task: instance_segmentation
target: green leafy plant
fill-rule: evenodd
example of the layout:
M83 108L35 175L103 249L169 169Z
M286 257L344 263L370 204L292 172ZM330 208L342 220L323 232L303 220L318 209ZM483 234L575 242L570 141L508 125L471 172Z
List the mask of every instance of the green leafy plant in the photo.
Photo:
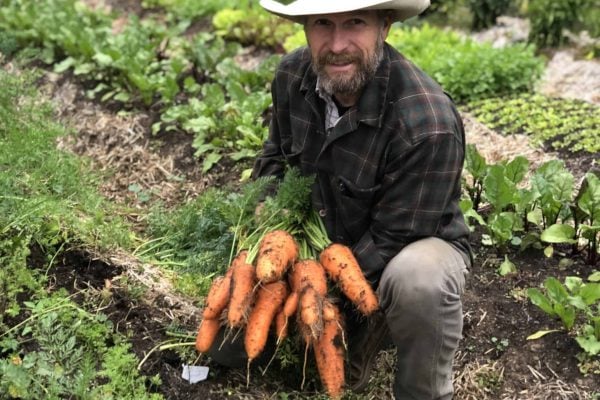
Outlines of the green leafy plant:
M494 49L490 43L479 43L451 31L447 31L424 24L423 26L392 30L389 35L387 41L439 82L444 89L451 94L456 101L460 102L511 93L532 91L534 83L539 79L545 62L535 55L535 48L524 45L517 45Z
M466 144L465 165L465 170L467 174L463 175L464 187L468 194L471 201L471 206L474 210L478 210L482 201L483 181L487 173L488 167L485 159L477 149L476 145L471 143ZM469 179L465 179L468 175Z
M496 97L469 102L466 107L476 118L487 126L505 135L516 134L525 134L530 136L534 143L547 145L555 150L566 149L573 152L583 151L593 153L600 151L600 108L590 103L578 100L553 98L537 94L522 94L505 97Z
M530 0L528 6L528 14L531 25L529 36L530 41L540 47L557 47L565 42L564 30L572 28L581 18L581 12L587 0Z
M570 276L565 278L564 285L554 277L549 277L544 281L542 289L534 288L528 289L527 294L533 304L540 308L548 315L559 319L566 330L573 333L578 344L589 355L595 355L600 354L600 287L600 276L596 274L589 277L589 281L585 282L579 277Z
M598 244L600 233L599 214L600 216L600 179L597 174L589 172L586 175L582 185L570 206L571 220L560 223L555 223L544 230L541 235L541 240L550 243L565 243L574 245L574 251L577 251L577 245L584 241L583 245L587 250L589 264L594 265L598 256Z
M279 59L276 55L265 60L254 70L243 70L230 58L225 58L215 66L215 71L207 75L214 81L205 83L200 90L201 99L191 98L187 103L173 106L166 110L161 118L161 125L156 125L154 129L181 129L194 135L193 145L196 150L196 155L203 160L203 171L208 171L225 156L236 161L253 157L262 149L262 145L268 134L268 128L263 117L272 103L268 88L274 72L273 64Z
M469 0L468 4L472 15L472 29L476 30L480 30L488 28L496 24L496 19L507 11L512 2L511 0Z
M261 8L251 8L242 9L232 9L224 8L218 11L213 17L212 21L217 35L229 40L233 40L245 45L254 45L260 47L267 47L279 50L286 38L299 31L303 32L300 26L281 18L267 12Z
M238 7L243 9L249 6L249 0L205 0L201 2L194 0L142 0L141 5L147 9L161 8L171 16L178 20L193 20L212 15L225 7Z
M530 163L522 156L516 157L512 160L489 165L478 151L475 145L467 145L465 168L467 174L463 178L469 199L468 203L463 203L467 218L472 217L485 226L488 232L484 237L484 243L503 249L510 242L519 244L519 239L515 234L525 229L525 219L524 215L527 211L528 192L518 186L524 179ZM484 219L477 211L481 208L483 202L487 206Z
M138 360L131 352L128 344L120 342L118 335L113 337L112 325L105 315L89 313L72 302L65 293L60 291L50 296L25 303L31 315L20 323L5 330L0 334L0 351L11 355L0 360L0 388L12 398L32 399L45 398L60 398L65 396L115 398L133 399L140 398L161 399L159 395L147 393L145 384L146 378L139 375L135 366ZM110 367L108 371L99 367L98 360ZM37 344L32 352L27 346L32 340ZM109 348L105 343L108 339L118 342Z

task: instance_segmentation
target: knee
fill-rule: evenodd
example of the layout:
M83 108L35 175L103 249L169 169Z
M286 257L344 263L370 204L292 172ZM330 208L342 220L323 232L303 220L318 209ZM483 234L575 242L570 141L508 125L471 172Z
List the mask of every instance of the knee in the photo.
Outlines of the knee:
M458 295L462 292L464 285L464 272L466 267L463 260L458 253L447 244L439 239L429 238L412 244L406 247L389 262L383 272L378 289L381 304L384 309L391 306L403 309L418 309L425 312L428 307L435 307L441 300L449 295Z
M427 304L431 304L439 302L440 294L442 290L442 278L439 269L431 256L426 254L419 255L411 252L407 254L400 254L387 265L382 275L378 289L378 293L381 302L384 309L391 305L402 308L409 308L414 309L416 305L420 309Z

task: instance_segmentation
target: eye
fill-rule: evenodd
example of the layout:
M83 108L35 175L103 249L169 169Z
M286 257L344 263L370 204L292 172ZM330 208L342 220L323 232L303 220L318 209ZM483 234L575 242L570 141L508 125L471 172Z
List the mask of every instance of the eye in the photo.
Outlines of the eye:
M314 23L315 26L329 26L331 23L332 22L324 18L320 18L315 20Z
M362 25L366 23L363 19L358 18L354 18L348 21L347 20L347 24L351 26L355 26Z

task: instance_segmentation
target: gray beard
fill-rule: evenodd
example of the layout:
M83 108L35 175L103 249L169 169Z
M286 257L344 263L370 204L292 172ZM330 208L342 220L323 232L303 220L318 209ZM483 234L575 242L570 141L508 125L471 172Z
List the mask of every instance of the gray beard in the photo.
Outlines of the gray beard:
M343 56L327 55L317 59L313 59L312 66L313 71L317 74L319 83L319 89L331 95L335 94L350 95L358 94L370 80L372 80L383 57L383 38L380 37L377 41L375 51L365 60L353 58L352 56ZM356 73L349 77L343 76L329 77L324 69L329 59L335 59L338 58L349 58L358 61L358 67Z

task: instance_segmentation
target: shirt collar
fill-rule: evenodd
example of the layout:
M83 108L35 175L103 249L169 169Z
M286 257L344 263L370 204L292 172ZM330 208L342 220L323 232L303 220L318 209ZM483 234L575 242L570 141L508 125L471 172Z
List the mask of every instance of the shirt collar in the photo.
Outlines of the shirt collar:
M317 78L315 91L320 98L324 100L326 105L325 110L325 127L327 131L333 128L338 123L341 118L339 115L339 111L330 94L320 89L320 79L318 76Z

